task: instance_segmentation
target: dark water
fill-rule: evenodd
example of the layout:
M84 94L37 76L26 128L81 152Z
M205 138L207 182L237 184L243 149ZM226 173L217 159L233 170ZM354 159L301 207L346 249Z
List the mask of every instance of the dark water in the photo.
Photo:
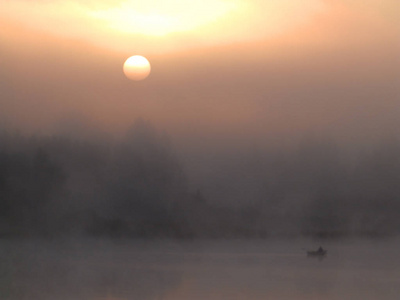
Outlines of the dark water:
M0 299L17 300L126 300L137 299L141 300L160 299L171 300L194 299L319 299L400 299L400 239L383 240L348 240L322 243L328 250L328 256L323 259L306 257L306 249L316 249L321 242L306 240L252 240L179 242L166 240L160 241L129 241L87 240L32 241L0 241Z

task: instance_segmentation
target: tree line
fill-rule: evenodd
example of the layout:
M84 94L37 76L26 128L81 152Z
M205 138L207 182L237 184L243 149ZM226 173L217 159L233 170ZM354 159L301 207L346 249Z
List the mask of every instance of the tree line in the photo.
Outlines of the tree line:
M294 148L265 151L256 156L252 154L242 154L239 176L228 182L233 190L245 176L257 187L257 192L247 191L253 198L249 201L244 200L238 205L221 204L188 181L187 170L176 153L167 135L159 132L148 122L138 120L122 139L77 139L60 136L25 136L16 134L2 133L0 139L0 237L44 236L48 237L74 235L118 237L166 237L183 238L206 237L262 237L288 235L303 235L332 237L351 235L369 235L378 236L398 233L400 226L400 160L398 156L400 148L397 143L381 144L368 153L359 153L351 158L341 153L336 144L318 141L307 142Z

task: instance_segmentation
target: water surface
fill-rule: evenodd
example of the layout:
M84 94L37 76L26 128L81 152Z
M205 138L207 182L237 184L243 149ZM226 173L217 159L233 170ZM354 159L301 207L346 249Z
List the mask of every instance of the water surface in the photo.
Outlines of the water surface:
M129 300L138 299L142 300L161 299L167 300L200 299L218 300L223 299L324 299L328 300L351 299L398 299L400 292L400 243L398 239L365 240L352 240L321 242L300 239L292 240L173 241L169 240L147 241L76 239L45 241L32 240L14 241L4 240L0 242L1 265L0 272L0 299L15 300ZM315 249L321 244L328 249L328 255L323 259L307 257L306 250Z

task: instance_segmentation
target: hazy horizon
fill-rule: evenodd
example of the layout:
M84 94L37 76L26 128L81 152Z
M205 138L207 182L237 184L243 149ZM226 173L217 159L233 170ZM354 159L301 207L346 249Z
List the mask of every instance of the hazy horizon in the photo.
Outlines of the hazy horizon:
M74 8L77 3L61 1L49 4L44 1L33 6L27 1L19 0L14 2L2 1L0 5L7 14L1 21L3 30L0 34L2 60L1 77L1 123L9 128L30 132L57 133L58 127L78 121L111 134L121 134L138 118L142 118L165 130L180 142L190 144L192 140L201 139L216 141L223 139L247 142L251 140L259 141L269 137L287 139L309 135L332 136L349 143L398 137L399 120L400 70L400 32L395 1L327 1L309 0L302 5L296 1L283 3L250 1L239 15L250 23L241 31L237 29L237 24L221 25L226 32L226 40L219 37L219 24L214 22L216 38L202 27L185 33L171 33L160 36L135 33L120 36L118 32L113 34L101 27L96 31L92 13L115 5L104 0L95 5L84 3ZM152 66L152 73L145 81L133 82L123 76L122 65L127 57L135 54L146 55ZM119 46L118 41L126 41L126 47ZM168 47L168 41L174 41L174 48ZM277 14L268 21L268 13ZM231 22L237 17L235 7ZM69 29L66 23L76 21ZM42 14L42 22L34 22ZM59 20L52 18L58 14ZM87 21L84 14L87 9Z
M238 223L243 231L248 218L257 220L248 231L274 231L273 214L288 218L290 225L277 219L276 231L304 231L317 229L332 231L375 231L390 232L399 230L394 211L398 206L396 181L400 170L395 154L399 146L400 110L400 29L398 3L394 0L377 0L233 1L191 2L154 0L150 3L131 1L0 1L0 107L0 128L4 133L2 149L4 192L7 205L17 199L30 210L30 192L52 204L83 202L82 207L70 207L71 215L87 216L83 208L96 211L94 222L106 224L93 201L99 195L100 207L106 211L106 205L136 208L146 216L121 217L120 231L136 231L135 220L141 220L149 226L159 217L173 227L174 217L195 232L201 228ZM142 81L132 81L123 76L122 65L128 57L137 54L145 56L151 62L151 75ZM28 170L46 178L55 174L54 195L36 191L43 183L24 176ZM122 150L129 139L131 127L139 122L146 124L143 135L130 150ZM177 205L184 213L171 210L172 203L192 203L186 209ZM15 223L24 218L17 204ZM197 210L200 225L184 223L196 219ZM21 196L18 184L29 186ZM32 211L32 221L44 212ZM218 209L222 202L228 209L222 213ZM207 216L211 221L205 224L200 216ZM124 164L132 166L132 170L124 170ZM165 211L161 212L156 207L160 204Z

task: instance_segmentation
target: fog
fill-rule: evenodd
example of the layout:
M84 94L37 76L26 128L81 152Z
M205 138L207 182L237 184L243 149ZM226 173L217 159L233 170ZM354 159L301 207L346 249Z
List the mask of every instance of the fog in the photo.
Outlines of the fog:
M202 0L185 5L180 1L148 1L141 7L141 1L6 1L0 1L0 298L8 300L85 300L308 299L342 300L347 299L397 299L400 292L399 232L400 228L400 109L399 9L397 0L211 1L208 7ZM121 66L128 57L137 54L144 55L151 63L151 75L143 81L132 81L124 77ZM313 257L307 253L320 247L328 251ZM210 14L224 7L229 10L214 17ZM172 20L169 28L159 19ZM142 20L145 27L129 22Z
M399 234L399 192L400 162L398 155L400 144L395 140L387 140L364 147L346 147L332 139L313 136L296 142L265 145L218 146L206 145L201 148L182 147L175 144L167 132L156 128L149 122L139 118L125 134L119 137L98 134L79 136L67 132L50 135L26 135L5 131L1 135L0 164L1 236L39 236L48 237L73 236L128 237L210 238L219 237L229 238L287 236L335 237L358 236L385 236Z
M84 300L117 300L139 299L148 300L163 299L167 300L204 299L262 299L271 298L280 300L287 299L325 299L329 300L350 299L396 299L399 292L399 275L398 240L382 240L378 241L358 240L325 241L324 245L329 249L328 256L322 259L306 257L303 248L318 245L315 241L305 239L275 240L210 240L194 241L150 240L59 239L51 241L35 240L0 240L1 261L0 290L3 299L18 300L30 299L35 300L69 299Z

